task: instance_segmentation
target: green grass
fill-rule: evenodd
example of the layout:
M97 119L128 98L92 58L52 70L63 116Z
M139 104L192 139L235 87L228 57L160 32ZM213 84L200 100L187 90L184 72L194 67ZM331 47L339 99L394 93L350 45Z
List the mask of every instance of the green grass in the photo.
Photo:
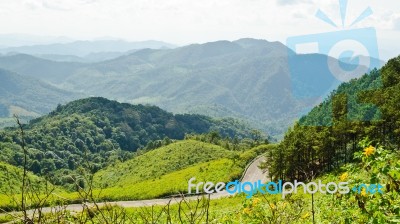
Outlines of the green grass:
M239 177L243 169L242 162L251 158L270 147L261 146L242 152L237 160L225 158L200 163L156 177L137 182L126 181L123 186L115 186L103 190L100 195L100 199L107 200L150 199L187 190L187 180L194 176L199 181L227 181ZM209 218L210 223L229 223L233 224L250 223L262 223L268 220L272 223L312 223L312 198L310 194L304 194L300 187L297 194L288 195L283 200L281 195L263 195L257 194L248 200L244 194L210 201ZM316 193L314 197L315 217L315 223L368 223L374 219L379 221L373 223L390 223L377 218L380 212L388 212L382 206L387 206L387 202L393 203L392 208L398 207L399 193L393 190L385 193L383 196L373 195L360 196L360 194L351 192L345 195ZM381 167L387 167L386 162L390 161L392 169L390 173L397 178L400 174L400 164L398 158L391 155L383 154L374 158L364 157L362 163L349 164L315 179L314 182L321 180L322 183L348 181L350 186L361 183L371 183L372 173L381 173L379 182L383 184L388 183L384 176L385 169L374 169ZM123 209L134 223L144 223L142 217L161 213L161 222L167 217L163 206L148 207ZM178 210L178 204L173 204L169 208L173 223L179 223ZM189 213L195 210L196 201L182 204L184 212ZM360 209L360 199L364 202L368 211L374 211L369 214ZM122 209L114 206L108 214L114 214ZM8 219L8 217L0 217L0 221ZM99 193L99 190L95 190L95 194ZM100 220L93 223L102 223ZM206 221L204 216L202 222ZM342 173L346 173L345 178ZM394 216L391 220L396 220Z
M191 140L184 140L148 152L123 163L120 163L102 170L95 174L95 181L97 186L93 193L102 201L125 200L134 200L158 198L170 195L174 195L187 192L187 183L190 178L196 177L196 182L204 181L221 182L228 182L240 178L243 172L245 167L252 159L274 146L272 145L263 145L252 148L243 152L237 152L229 151L221 147L207 143ZM74 201L78 200L78 194L74 192L63 194L61 196Z
M298 189L298 193L287 195L283 200L281 195L263 195L257 194L248 200L244 194L210 201L209 218L210 223L228 223L232 224L251 223L313 223L312 216L312 199L314 204L315 216L315 223L398 223L400 219L400 194L395 182L388 175L398 180L400 176L400 155L396 152L386 151L378 147L373 155L367 156L358 151L356 156L360 161L356 163L346 164L340 168L316 178L313 182L320 181L325 184L331 182L336 183L346 181L350 188L361 183L381 183L384 187L384 194L364 194L352 192L344 195L316 193L313 198L310 194L304 194L302 188ZM132 179L125 180L115 186L107 188L102 191L99 199L106 200L122 200L155 198L187 190L187 180L194 176L199 181L227 181L237 178L242 173L244 161L250 160L260 153L264 152L272 146L258 146L231 158L216 159L206 162L202 162L174 171L159 176L155 176L139 181ZM161 224L168 215L163 206L123 209L134 223L145 223L142 217L148 218L152 215L161 213ZM169 209L173 223L179 223L179 214L178 204L172 204ZM197 201L191 201L183 204L183 210L188 214L195 210ZM149 154L155 157L159 149L162 156L168 147L165 147L146 153L136 158L144 159ZM180 145L170 145L176 148L199 143L194 141L182 141ZM107 214L116 214L121 208L111 207ZM0 222L9 220L11 218L4 216L0 216ZM95 195L101 192L97 188ZM105 223L98 220L93 223ZM70 199L75 194L69 194ZM206 222L204 216L201 222ZM0 196L1 201L6 200ZM196 155L201 157L201 153ZM105 212L108 208L103 208Z
M183 140L148 152L123 163L119 163L104 169L96 173L94 179L97 186L110 187L131 185L145 180L149 180L159 178L164 175L176 171L181 170L194 165L201 163L223 158L233 157L235 153L218 146L207 143L191 140Z
M272 220L272 223L282 221L282 223L312 223L312 206L311 208L312 199L310 194L304 194L300 188L299 193L282 200L281 195L270 195L266 194L264 198L260 193L247 200L244 194L233 196L210 201L210 220L214 220L215 223L230 223L234 224L249 223L262 223L267 220ZM366 214L360 209L354 194L350 194L341 198L336 195L318 193L314 195L315 217L316 223L367 223ZM322 183L335 182L339 182L340 175L344 172L348 172L350 182L357 181L368 183L369 181L368 172L358 167L350 166L345 166L340 169L320 177L313 181L321 180ZM140 214L143 213L144 208L131 208L126 210L133 216L137 216L140 221ZM178 204L171 205L171 214L177 220ZM154 211L161 211L162 206L155 206ZM193 206L196 202L190 202Z
M304 194L301 188L298 194L289 195L283 200L280 194L276 195L271 195L267 194L263 196L259 194L254 195L251 199L247 199L244 194L214 200L210 200L209 215L210 223L228 223L232 224L251 223L262 223L268 220L272 223L312 223L312 199L310 194ZM363 212L357 200L360 194L350 193L346 195L316 193L314 196L315 218L315 223L367 223L377 214L378 210L370 214ZM151 192L159 192L170 189L174 190L174 186L186 187L187 183L179 182L171 183L170 180L174 178L182 179L189 178L193 172L197 171L199 180L214 180L225 177L229 179L229 175L222 175L226 172L222 170L219 174L209 170L203 170L203 172L198 172L200 168L205 169L230 167L228 166L233 162L227 158L204 163L165 175L159 179L153 180L149 180L132 185L131 188L119 189L118 192L108 192L115 195L124 191L143 192L149 196ZM370 171L357 164L348 164L335 171L326 174L312 181L316 182L320 179L322 183L334 182L338 183L342 174L347 173L346 181L349 181L349 186L356 183L370 183ZM165 220L166 214L163 206L152 206L154 207L131 208L124 209L129 217L136 223L145 223L142 218L145 216L149 219L152 212L157 215L161 213L161 221ZM178 212L178 204L172 204L169 209L173 223L179 223ZM369 211L379 197L372 195L368 195L363 198ZM191 201L187 204L183 203L183 211L189 213L195 209L196 205L196 201ZM390 196L393 206L398 206L399 196L398 192ZM114 207L115 211L122 209ZM205 222L205 215L201 221ZM374 223L388 223L379 221ZM150 187L153 186L154 191Z
M7 193L9 194L13 193L17 194L21 193L23 170L20 168L1 162L0 163L0 193L3 194ZM28 172L28 179L33 183L37 183L45 181L41 178L35 175L30 172Z
M202 163L177 171L172 172L157 178L149 179L141 182L133 183L135 182L129 183L129 180L123 181L123 184L119 183L119 186L105 189L101 191L100 198L103 200L125 200L144 199L159 198L168 195L172 195L182 193L186 193L188 189L188 180L193 177L196 177L196 182L204 181L221 182L227 182L239 178L244 169L229 159L220 159L209 162Z
M320 181L323 183L335 182L336 183L346 181L349 187L356 186L362 183L370 184L375 183L379 183L385 186L382 194L363 194L351 192L343 195L339 194L329 194L318 193L314 194L315 223L400 223L400 208L399 204L400 196L400 192L392 180L385 173L387 172L398 180L400 176L400 166L399 157L392 154L388 154L378 149L373 156L373 158L362 155L362 162L349 164L345 165L338 169L317 178L312 181L316 182ZM246 199L243 194L211 201L209 217L212 223L228 223L232 224L251 223L313 223L312 201L313 201L311 194L304 194L300 187L297 194L288 195L283 200L281 195L264 195L256 194L250 199ZM150 208L132 208L127 209L128 213L139 220L134 223L144 223L141 218L146 210L150 211ZM170 214L172 214L172 218L177 220L178 206L179 205L175 204L170 206ZM151 211L161 211L163 206L155 206ZM192 201L188 204L195 206L196 201ZM190 207L187 211L194 211Z
M231 223L224 221L230 220L234 220L241 212L243 208L242 204L245 200L245 195L237 195L229 197L211 200L209 210L210 211L209 216L210 216L209 220L214 220L210 223ZM156 215L162 210L164 206L157 205L152 208L147 207L147 208L142 207L136 208L126 208L125 210L130 217L136 217L135 223L143 223L139 214L144 214L148 213L152 209ZM180 223L180 222L177 216L178 210L178 204L172 204L170 207L171 214L173 223ZM196 206L196 201L188 201L188 204L194 209L189 209L193 211ZM161 223L166 219L164 213L158 222ZM188 209L189 208L184 208L185 212L188 212Z
M0 209L8 210L18 208L21 202L21 193L23 172L22 168L17 167L1 162L0 163L0 179L1 183L0 188ZM26 181L27 181L27 198L27 207L31 206L33 202L30 197L33 194L44 191L46 187L46 180L42 178L37 176L30 172L28 172ZM54 193L62 194L66 192L62 188L55 186ZM49 182L47 186L49 190L53 187ZM39 197L43 197L44 194L39 193ZM57 198L55 195L51 200L56 200Z
M5 214L1 214L0 217L0 223L6 223L10 222L14 220L14 217L11 215Z
M192 140L184 140L145 153L123 163L119 163L102 170L95 174L95 179L98 186L108 183L108 187L104 188L97 187L94 191L95 196L98 201L129 200L160 198L165 196L187 192L187 183L190 178L196 177L196 182L204 181L221 182L226 182L240 178L245 166L255 157L269 149L269 146L262 145L242 152L236 152L227 150L219 146ZM81 200L77 192L68 192L57 188L54 195L49 198L48 205L52 205L63 198L68 201L63 203L79 203ZM21 169L5 164L0 164L0 178L5 184L9 178L4 174L13 175L16 180L21 176ZM11 204L11 198L4 194L0 194L0 207L5 208L18 208ZM11 184L15 187L14 192L14 197L19 200L21 182L15 181ZM30 173L31 178L39 181L43 179ZM3 184L3 192L11 192Z
M95 174L95 180L97 187L102 186L103 190L96 190L96 196L98 193L101 200L130 200L159 198L164 196L178 194L187 192L188 180L193 177L196 177L196 182L204 181L221 182L228 182L240 178L245 166L254 158L258 155L268 150L271 146L264 145L258 146L240 153L227 150L221 147L207 143L191 140L184 140L148 152L123 163L120 163L102 170Z

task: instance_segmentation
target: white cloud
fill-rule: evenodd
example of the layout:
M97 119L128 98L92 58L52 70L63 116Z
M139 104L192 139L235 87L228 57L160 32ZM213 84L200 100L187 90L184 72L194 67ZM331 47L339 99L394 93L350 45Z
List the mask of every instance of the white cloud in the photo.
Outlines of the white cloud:
M276 0L278 5L293 5L301 3L312 3L312 0Z
M33 0L28 0L24 2L23 5L29 9L34 10L41 8L42 4L41 6L41 3L38 2Z
M22 3L29 9L36 10L42 8L46 9L55 10L67 11L75 9L84 5L91 4L96 2L99 0L26 0Z
M399 30L400 32L400 17L396 19L393 21L393 27L395 30Z
M393 13L389 16L388 20L388 24L389 22L391 26L391 29L395 30L400 31L400 13Z
M89 39L104 36L111 36L133 40L157 39L179 44L211 41L225 39L232 40L244 37L251 37L284 42L288 36L335 31L336 29L315 18L315 14L318 9L323 10L336 24L341 24L338 0L326 0L322 1L310 0L206 0L202 1L194 0L1 0L0 5L0 19L1 33L25 33L48 36L69 36L76 39ZM368 5L374 10L374 15L360 23L356 27L374 26L378 30L399 28L398 17L393 17L393 12L389 12L400 7L400 1L352 0L349 4L346 21L348 26Z

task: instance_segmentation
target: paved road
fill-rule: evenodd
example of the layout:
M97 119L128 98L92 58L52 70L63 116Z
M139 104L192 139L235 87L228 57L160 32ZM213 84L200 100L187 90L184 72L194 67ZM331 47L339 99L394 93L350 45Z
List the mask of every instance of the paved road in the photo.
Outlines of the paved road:
M145 200L125 201L107 202L107 204L116 205L127 208L132 207L139 207L157 205L165 205L169 203L174 204L172 203L177 203L182 199L179 197L175 198L171 198L155 199ZM260 180L264 183L267 181L267 172L258 168L261 162L265 161L265 157L261 156L254 160L248 167L244 175L243 174L242 182L248 181L253 182ZM70 211L77 212L82 211L82 204L71 204L67 205L66 209ZM230 194L225 191L212 194L210 196L211 199L216 199L229 196ZM45 207L47 208L43 208L42 212L46 213L54 211L55 208ZM190 196L185 199L193 200L199 198L196 196ZM105 206L105 203L97 203L99 207ZM92 204L88 204L89 208L93 206ZM32 211L28 212L32 214Z
M242 180L240 181L245 182L254 182L260 180L264 183L268 181L267 177L268 175L267 170L262 170L258 167L263 161L264 163L266 159L263 155L252 162L246 171Z

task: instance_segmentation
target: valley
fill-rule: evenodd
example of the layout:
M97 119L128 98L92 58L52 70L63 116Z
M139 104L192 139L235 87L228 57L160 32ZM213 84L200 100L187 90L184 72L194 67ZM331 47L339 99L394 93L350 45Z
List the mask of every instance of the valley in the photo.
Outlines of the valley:
M293 55L292 51L280 42L273 42L247 38L234 41L219 41L200 44L196 44L170 49L142 49L108 60L100 62L88 63L53 61L24 54L5 55L0 57L0 67L27 77L33 78L49 84L63 91L69 92L69 98L64 96L65 100L58 103L68 102L68 100L93 96L99 96L123 102L155 105L174 113L192 113L221 118L232 117L244 121L276 138L281 139L286 129L301 115L305 113L304 108L311 108L316 102L308 101L295 96L292 82L291 71L303 71L310 74L318 74L322 77L330 77L330 72L319 62L327 60L327 56L318 54L302 55L294 55L289 58L293 67L288 67L289 60L287 55ZM45 108L40 115L50 112L51 108ZM32 108L26 106L26 110L31 112ZM57 103L49 103L55 108ZM310 68L309 64L315 64Z
M359 78L341 84L323 100L302 117L297 110L306 105L290 93L290 79L280 59L288 49L278 43L248 39L233 42L223 41L170 49L141 50L97 64L70 62L68 74L51 75L56 67L67 62L51 62L31 56L2 56L0 65L7 68L0 71L2 83L0 87L2 124L6 127L0 130L0 177L4 184L0 189L1 209L0 221L8 222L25 214L34 217L39 210L47 218L79 219L81 223L113 223L117 221L128 223L145 223L148 219L171 219L170 223L184 223L182 215L195 209L200 221L208 223L207 219L224 220L228 223L245 223L269 219L273 222L312 223L312 220L336 220L341 213L339 224L359 220L382 223L395 221L399 211L397 206L390 206L399 202L400 169L398 149L399 93L400 58L393 58L380 69L375 69ZM256 193L251 199L242 193L233 195L225 193L200 196L184 196L188 189L188 180L193 177L200 181L218 182L267 180L278 181L322 181L326 182L347 181L353 185L364 183L373 184L378 182L385 187L385 194L377 195L360 192L350 192L345 195L292 193L283 199L278 195ZM313 60L324 60L324 55L298 56L299 68ZM32 64L17 65L6 60L35 60L29 63L44 63L31 73ZM23 124L19 127L9 113L18 114ZM308 72L325 72L316 66ZM252 57L261 49L263 57ZM158 213L158 218L152 216L148 209ZM264 74L264 67L270 70ZM273 55L270 59L266 51Z
M400 1L296 0L213 0L209 1L145 0L1 0L0 8L0 224L400 224L400 40Z

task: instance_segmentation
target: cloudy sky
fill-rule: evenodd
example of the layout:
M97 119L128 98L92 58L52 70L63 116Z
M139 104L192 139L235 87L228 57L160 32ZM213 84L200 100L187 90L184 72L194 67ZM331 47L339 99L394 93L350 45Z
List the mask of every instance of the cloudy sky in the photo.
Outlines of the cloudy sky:
M374 13L369 17L350 28L376 27L382 59L400 54L400 47L398 43L400 36L400 0L349 0L344 28L342 26L338 0L187 0L1 0L0 5L0 34L19 33L47 36L64 36L76 39L88 39L112 37L136 41L145 40L160 40L179 45L183 45L191 43L200 43L224 39L233 40L244 37L260 38L272 41L278 40L285 43L287 38L292 36L337 31L342 29L349 29L350 24L370 5ZM316 18L315 14L319 8L339 27L332 26Z

